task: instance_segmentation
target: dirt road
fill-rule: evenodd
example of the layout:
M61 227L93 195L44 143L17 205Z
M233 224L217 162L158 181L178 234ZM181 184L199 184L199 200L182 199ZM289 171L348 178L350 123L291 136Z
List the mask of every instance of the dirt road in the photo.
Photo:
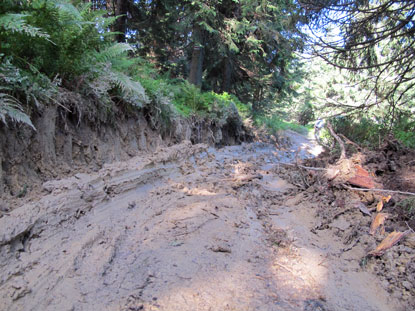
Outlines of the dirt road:
M278 162L291 162L300 148L299 157L312 156L313 142L292 132L293 147L277 153L273 146L258 143L228 147L218 150L202 145L183 144L159 150L156 154L136 157L127 162L108 165L95 174L78 174L70 178L44 183L42 195L31 199L0 219L0 310L178 310L285 310L403 310L398 301L388 295L375 277L359 268L362 249L347 249L334 230L312 230L322 221L317 212L318 202L311 202L306 192L301 192L278 175ZM337 226L341 228L346 226L343 219Z

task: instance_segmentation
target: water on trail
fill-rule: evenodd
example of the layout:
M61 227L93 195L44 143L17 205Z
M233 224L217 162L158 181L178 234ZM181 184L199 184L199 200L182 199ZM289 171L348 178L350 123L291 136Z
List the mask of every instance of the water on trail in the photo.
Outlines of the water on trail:
M331 230L312 232L319 220L315 210L317 202L310 202L305 194L279 176L275 168L282 162L291 162L298 158L311 157L317 151L313 141L299 134L288 132L293 144L286 150L276 150L275 146L257 143L226 147L218 150L206 146L187 143L161 149L157 153L133 158L126 162L108 165L95 174L78 174L70 178L44 183L42 196L36 196L0 219L0 310L164 310L168 311L205 310L309 310L402 310L398 301L390 298L372 274L360 270L360 250L345 250L345 246Z

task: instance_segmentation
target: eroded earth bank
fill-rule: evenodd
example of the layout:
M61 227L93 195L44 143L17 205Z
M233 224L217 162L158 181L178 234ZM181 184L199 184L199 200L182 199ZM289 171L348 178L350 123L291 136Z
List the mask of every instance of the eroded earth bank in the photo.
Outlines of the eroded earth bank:
M305 138L292 133L293 146L284 151L277 151L274 146L258 143L215 149L202 144L194 145L188 142L159 150L151 155L144 153L127 161L105 165L96 173L75 175L70 178L43 183L43 191L25 198L21 205L0 218L0 310L226 310L406 310L412 298L391 295L386 285L369 269L361 266L361 259L367 251L368 243L361 235L353 235L357 223L370 222L371 218L364 215L357 209L338 214L329 221L323 210L333 210L334 206L316 198L322 195L312 189L300 189L286 166L277 162L292 162L299 148L301 158L312 152L313 144Z

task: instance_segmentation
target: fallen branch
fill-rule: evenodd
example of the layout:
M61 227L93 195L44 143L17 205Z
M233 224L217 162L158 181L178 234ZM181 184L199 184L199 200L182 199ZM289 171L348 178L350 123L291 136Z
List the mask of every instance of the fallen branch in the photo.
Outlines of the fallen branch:
M277 162L275 163L289 166L298 167L305 169L319 171L325 171L329 169L323 168L311 167L303 166L298 164L294 164L281 162Z
M339 134L340 138L341 136L345 141L347 143L354 146L359 150L363 149L357 144L349 139L344 135L343 134Z
M328 120L326 123L326 127L329 129L330 133L339 144L341 149L341 153L339 161L340 160L342 160L346 158L346 154L345 147L343 142L340 138L334 131L330 122Z
M377 189L363 188L359 188L351 187L345 184L342 184L345 188L351 190L366 191L383 192L401 194L406 195L410 195L415 196L415 193L409 192L399 191L384 189Z

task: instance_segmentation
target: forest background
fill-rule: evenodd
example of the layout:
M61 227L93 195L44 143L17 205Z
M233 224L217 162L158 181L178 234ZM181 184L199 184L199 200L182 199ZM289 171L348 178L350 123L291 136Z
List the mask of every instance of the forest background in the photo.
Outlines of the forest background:
M57 105L61 115L82 119L86 112L98 122L110 123L120 111L126 114L144 110L160 128L168 126L169 120L176 115L187 117L194 115L217 116L223 107L234 105L242 116L276 134L282 129L305 131L319 118L331 120L337 132L362 145L376 147L386 136L393 136L409 147L415 147L415 77L414 73L415 5L414 1L356 0L214 0L209 1L145 0L25 0L17 1L5 0L0 3L0 116L5 127L31 126L35 130L30 118L46 105ZM64 95L67 91L88 99L89 108L68 104Z

